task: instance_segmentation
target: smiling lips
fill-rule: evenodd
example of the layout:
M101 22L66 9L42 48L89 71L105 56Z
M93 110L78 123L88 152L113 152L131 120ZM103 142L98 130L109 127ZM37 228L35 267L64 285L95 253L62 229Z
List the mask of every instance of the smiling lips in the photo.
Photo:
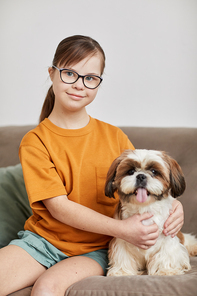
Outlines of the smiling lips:
M84 98L84 96L82 96L70 93L67 93L67 95L69 95L72 99L76 100L80 100Z

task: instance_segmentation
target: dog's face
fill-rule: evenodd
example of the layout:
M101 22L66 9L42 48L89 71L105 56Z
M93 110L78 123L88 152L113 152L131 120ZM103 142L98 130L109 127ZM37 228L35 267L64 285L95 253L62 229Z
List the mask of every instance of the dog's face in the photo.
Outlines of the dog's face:
M114 192L117 191L121 199L126 201L127 200L137 204L146 205L157 200L167 197L169 194L175 198L181 195L185 189L185 180L181 169L177 162L165 153L160 151L146 150L126 150L121 156L114 160L108 172L105 190L105 196L114 197Z

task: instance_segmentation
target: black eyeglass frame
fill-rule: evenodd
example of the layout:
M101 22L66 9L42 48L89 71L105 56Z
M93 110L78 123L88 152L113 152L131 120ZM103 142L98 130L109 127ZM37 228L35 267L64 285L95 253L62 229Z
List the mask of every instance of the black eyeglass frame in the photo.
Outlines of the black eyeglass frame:
M86 88L91 89L95 89L100 85L103 80L103 78L99 76L95 75L89 75L91 74L87 75L89 74L85 75L80 75L75 71L70 69L64 68L60 68L60 69L57 67L53 65L52 64L52 68L54 68L58 70L60 74L60 77L62 81L63 82L67 84L73 84L80 78L82 78L83 83ZM65 70L73 72L77 75L77 79L73 82L69 83L64 81L62 78L61 74L63 70ZM88 76L95 77L96 77L100 79L100 82L99 83L96 87L92 88L86 86L84 80L85 77L90 77Z

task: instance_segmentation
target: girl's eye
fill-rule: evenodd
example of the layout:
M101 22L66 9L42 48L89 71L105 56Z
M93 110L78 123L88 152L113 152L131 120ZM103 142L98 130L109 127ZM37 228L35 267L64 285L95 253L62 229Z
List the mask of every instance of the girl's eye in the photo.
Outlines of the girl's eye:
M63 72L68 76L71 77L75 74L74 73L70 71L65 71L67 72Z
M94 78L93 76L86 76L85 79L89 82L90 82L95 79Z
M135 169L131 169L126 173L129 175L133 175L135 173Z

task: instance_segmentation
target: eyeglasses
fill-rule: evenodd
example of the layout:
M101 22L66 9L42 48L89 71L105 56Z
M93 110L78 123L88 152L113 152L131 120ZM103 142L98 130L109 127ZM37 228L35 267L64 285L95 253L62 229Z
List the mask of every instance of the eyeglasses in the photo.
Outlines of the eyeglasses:
M94 75L89 74L87 75L80 75L76 72L72 70L68 69L64 69L62 68L60 69L53 65L52 67L58 70L60 74L60 77L63 82L67 84L72 84L76 82L79 78L82 78L83 83L86 88L93 89L97 88L101 83L103 79L101 77Z

